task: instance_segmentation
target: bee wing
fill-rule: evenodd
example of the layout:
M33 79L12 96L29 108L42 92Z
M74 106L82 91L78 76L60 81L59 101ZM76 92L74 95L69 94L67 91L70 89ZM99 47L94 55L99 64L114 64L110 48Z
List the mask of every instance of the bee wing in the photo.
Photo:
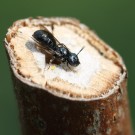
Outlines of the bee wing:
M37 48L43 52L45 52L49 54L54 55L55 53L55 51L51 49L46 47L47 48L40 46L42 45L37 44Z
M38 41L34 38L32 36L32 39L36 42L37 48L43 52L46 52L53 55L54 53L55 55L55 51L45 46L43 48Z

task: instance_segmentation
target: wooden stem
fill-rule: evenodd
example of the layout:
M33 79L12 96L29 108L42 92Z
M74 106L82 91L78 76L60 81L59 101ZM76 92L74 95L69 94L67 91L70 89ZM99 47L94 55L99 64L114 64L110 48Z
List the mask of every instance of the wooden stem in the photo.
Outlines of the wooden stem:
M102 91L100 95L94 96L88 96L84 94L84 98L80 99L81 98L76 96L74 97L72 93L69 98L64 96L59 95L49 91L54 87L49 88L51 86L46 84L46 88L41 87L35 83L31 82L29 78L31 78L21 74L16 66L15 68L15 63L18 59L14 59L15 55L13 55L12 50L14 47L11 43L11 39L15 37L18 27L26 27L28 23L35 26L40 24L34 24L34 22L42 23L42 22L46 23L51 22L51 18L49 21L45 21L44 18L32 19L21 20L17 21L10 29L12 29L12 33L8 33L5 40L5 44L11 64L11 69L14 86L16 96L18 104L19 109L19 113L22 129L23 135L131 135L131 127L129 113L129 109L127 95L127 74L126 69L122 61L120 56L113 50L103 42L93 33L89 33L90 40L92 45L101 53L103 53L106 58L114 62L121 70L121 76L124 76L120 81L120 76L109 86ZM54 23L63 23L63 19L65 21L64 23L72 24L73 26L78 25L79 22L75 20L63 18L58 21L57 19L53 18L52 21ZM106 91L112 87L110 95L109 93L110 91ZM116 86L116 81L119 82ZM91 40L92 37L95 41ZM33 20L33 24L30 21ZM65 95L64 91L62 94Z

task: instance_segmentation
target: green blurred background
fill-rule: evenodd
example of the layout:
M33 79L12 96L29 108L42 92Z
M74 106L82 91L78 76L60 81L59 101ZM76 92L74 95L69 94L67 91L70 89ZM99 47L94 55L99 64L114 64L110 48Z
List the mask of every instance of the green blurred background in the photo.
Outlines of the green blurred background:
M8 1L4 0L0 0L0 135L20 135L20 128L18 118L18 114L17 105L14 94L10 74L9 67L4 47L3 46L3 40L8 27L11 26L14 21L23 18L41 16L65 16L65 17L69 16L78 18L82 22L90 27L105 41L109 44L116 50L120 53L124 60L129 72L128 87L129 98L131 111L131 117L133 125L133 129L135 129L135 96L134 98L135 92L135 60L134 61L135 53L135 0L76 0L35 0L27 0L29 1L23 0L12 0Z

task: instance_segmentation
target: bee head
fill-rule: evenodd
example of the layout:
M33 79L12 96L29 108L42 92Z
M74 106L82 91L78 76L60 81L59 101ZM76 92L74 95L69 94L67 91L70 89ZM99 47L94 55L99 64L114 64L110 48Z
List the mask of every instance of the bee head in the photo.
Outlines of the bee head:
M67 60L70 65L75 67L79 65L80 63L78 56L78 55L84 48L83 46L80 51L76 54L74 53L70 53L68 59Z
M70 65L74 67L78 66L80 64L77 54L73 53L70 53L68 59L67 60Z

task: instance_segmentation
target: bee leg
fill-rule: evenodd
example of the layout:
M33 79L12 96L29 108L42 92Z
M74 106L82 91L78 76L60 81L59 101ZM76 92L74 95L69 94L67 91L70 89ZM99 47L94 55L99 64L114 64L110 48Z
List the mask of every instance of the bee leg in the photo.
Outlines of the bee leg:
M69 66L68 61L67 63L67 67L68 67L71 72L72 70Z
M50 63L51 65L54 60L55 60L55 56L53 56L51 60L50 58L48 69L50 68Z
M50 67L50 64L55 60L55 56L53 56L52 59L50 59L48 66L47 68L47 66L45 67L43 72L47 71Z

